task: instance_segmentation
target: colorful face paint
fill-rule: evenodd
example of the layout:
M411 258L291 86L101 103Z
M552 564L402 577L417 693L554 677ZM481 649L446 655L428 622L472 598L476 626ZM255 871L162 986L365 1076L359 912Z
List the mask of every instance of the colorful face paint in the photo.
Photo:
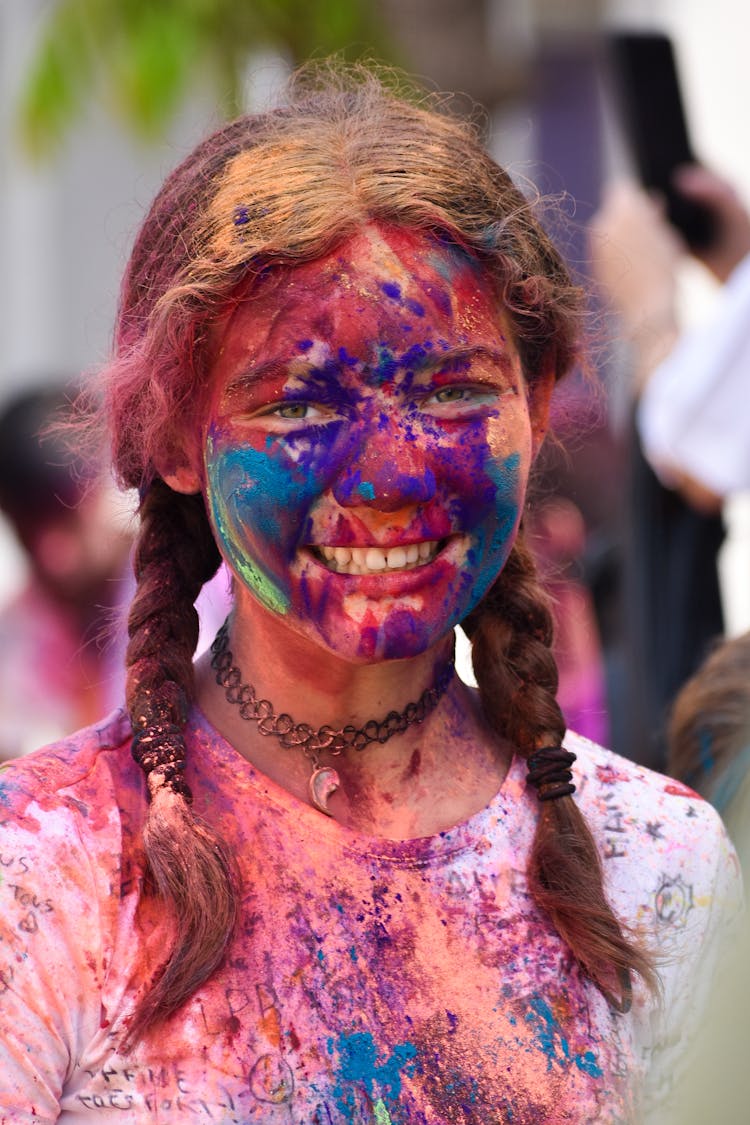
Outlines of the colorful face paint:
M519 357L501 316L492 284L473 261L457 249L428 236L372 224L324 258L293 268L269 271L229 320L212 370L213 388L205 444L206 478L210 513L220 548L239 579L265 607L283 618L290 627L350 661L403 658L423 652L468 614L493 582L509 554L518 523L530 463L531 427Z

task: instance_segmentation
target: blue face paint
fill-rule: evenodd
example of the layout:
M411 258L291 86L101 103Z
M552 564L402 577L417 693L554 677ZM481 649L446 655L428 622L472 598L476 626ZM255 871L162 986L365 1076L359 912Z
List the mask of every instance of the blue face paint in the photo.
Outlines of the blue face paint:
M530 422L517 351L509 342L491 283L469 259L427 237L375 226L366 228L325 259L275 273L233 314L213 369L214 391L205 448L208 507L220 547L235 574L256 599L298 632L345 658L357 661L404 658L425 651L471 611L491 586L511 550L522 506L530 458ZM404 316L409 302L418 306L404 332Z

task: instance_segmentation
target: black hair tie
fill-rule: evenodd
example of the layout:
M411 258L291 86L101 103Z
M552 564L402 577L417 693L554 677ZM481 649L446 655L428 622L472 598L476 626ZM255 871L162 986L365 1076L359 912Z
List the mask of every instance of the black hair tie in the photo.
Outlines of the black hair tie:
M528 758L527 782L537 790L538 800L543 801L570 795L575 792L575 786L573 782L571 768L576 759L576 755L560 746L547 746L535 750Z

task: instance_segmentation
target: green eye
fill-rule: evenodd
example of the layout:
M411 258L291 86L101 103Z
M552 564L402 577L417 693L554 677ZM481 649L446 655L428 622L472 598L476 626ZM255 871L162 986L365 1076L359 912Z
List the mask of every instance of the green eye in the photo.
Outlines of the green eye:
M300 420L306 417L308 409L308 405L302 401L298 403L291 403L278 407L274 412L280 417L291 420Z
M434 397L437 402L444 403L448 403L462 401L466 394L466 388L460 387L446 387L436 392Z

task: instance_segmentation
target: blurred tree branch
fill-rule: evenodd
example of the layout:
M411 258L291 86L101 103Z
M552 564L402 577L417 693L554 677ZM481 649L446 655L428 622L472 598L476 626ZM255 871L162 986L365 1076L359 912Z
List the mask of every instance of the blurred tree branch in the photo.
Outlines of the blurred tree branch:
M350 59L365 55L395 62L395 50L372 0L53 0L39 39L39 45L19 100L19 125L22 142L29 153L37 158L55 151L91 99L101 99L135 134L150 140L159 139L196 80L206 77L215 85L223 110L229 118L242 112L242 78L249 58L254 51L276 49L294 65L309 57L335 53Z

